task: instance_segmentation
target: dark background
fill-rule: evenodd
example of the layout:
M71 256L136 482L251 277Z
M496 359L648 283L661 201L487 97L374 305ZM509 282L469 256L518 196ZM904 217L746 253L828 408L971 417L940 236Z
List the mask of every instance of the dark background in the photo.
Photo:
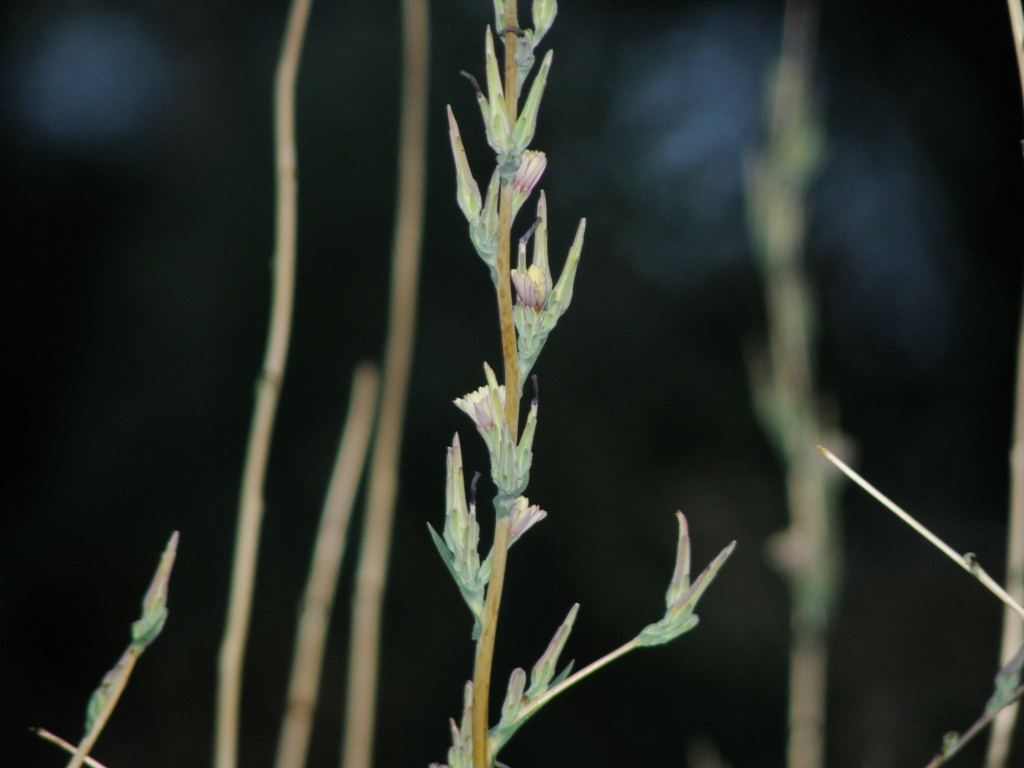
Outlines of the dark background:
M284 2L15 2L0 11L4 443L0 553L0 764L59 767L65 757L27 732L35 724L78 740L86 698L122 650L159 553L172 529L182 531L166 632L144 657L95 754L112 768L208 765L212 737L214 665L223 622L239 474L265 331L272 236L271 80L286 9ZM766 563L764 541L786 521L781 470L751 411L743 351L763 334L763 299L744 231L742 163L760 135L764 80L781 31L781 2L565 1L548 39L557 52L534 146L547 151L552 250L557 270L581 216L589 223L574 301L540 360L541 407L530 493L551 515L514 550L499 634L496 689L515 665L530 667L574 600L583 604L565 656L589 663L660 617L674 549L676 508L688 514L699 566L735 537L739 547L700 606L701 627L669 646L634 653L550 705L502 754L512 766L685 765L688 744L709 741L735 767L783 765L788 613L785 585ZM817 97L828 138L828 160L815 190L807 259L821 301L820 381L837 399L863 474L1001 577L1024 217L1021 101L1005 3L832 0L821 7ZM244 699L242 767L271 765L299 591L356 361L381 355L395 172L399 18L397 3L316 3L298 87L301 227L294 340L269 472L265 526ZM469 618L426 533L425 521L442 524L444 451L454 429L462 432L469 470L486 468L482 444L450 401L481 384L480 361L500 358L490 279L471 248L456 204L443 105L453 104L479 180L491 169L471 90L458 70L483 74L482 33L493 11L487 0L436 0L432 12L430 174L417 345L385 620L377 766L421 766L443 758L472 658ZM925 764L949 729L964 730L983 709L995 670L1002 605L861 491L848 490L843 507L847 575L831 639L828 765L873 768ZM336 765L349 609L342 599L333 627L311 766ZM979 765L978 749L957 764Z

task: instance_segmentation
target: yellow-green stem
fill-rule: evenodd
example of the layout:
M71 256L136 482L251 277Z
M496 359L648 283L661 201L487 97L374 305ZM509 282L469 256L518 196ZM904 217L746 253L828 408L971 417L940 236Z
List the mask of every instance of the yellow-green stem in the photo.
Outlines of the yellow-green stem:
M473 768L489 768L491 762L488 739L489 723L489 690L498 616L504 581L510 522L508 515L497 518L493 546L492 570L483 612L481 635L477 645L473 682ZM517 441L519 412L519 385L520 371L513 315L510 270L512 212L512 183L502 184L499 200L499 219L497 265L497 297L504 363L505 403L505 416L513 441ZM514 31L506 31L504 36L505 52L504 95L511 124L515 124L518 102L518 67L515 60L517 37ZM506 0L504 26L506 30L518 26L517 0Z

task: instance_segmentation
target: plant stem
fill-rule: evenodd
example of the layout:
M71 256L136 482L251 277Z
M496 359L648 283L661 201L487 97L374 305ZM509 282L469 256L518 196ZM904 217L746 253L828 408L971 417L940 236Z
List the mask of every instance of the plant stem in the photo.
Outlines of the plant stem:
M491 576L487 590L475 660L473 682L473 768L489 768L491 761L489 753L489 692L495 639L506 565L510 520L506 515L497 518L492 549L493 556ZM496 289L504 363L505 417L514 443L518 437L520 371L513 315L510 270L512 210L512 183L502 183L499 200L499 222L496 264L498 275ZM514 126L518 113L518 67L515 60L517 38L514 31L506 31L504 37L505 54L504 95L510 122ZM507 30L518 26L517 0L505 0L503 27Z
M1019 603L1024 602L1024 314L1023 312L1018 336L1017 371L1013 441L1010 457L1010 504L1007 537L1006 590ZM986 768L1002 768L1006 763L1009 754L1013 729L1017 718L1019 706L1016 702L1000 711L993 724L986 759ZM1003 630L999 662L1005 665L1024 641L1024 624L1006 607L1003 618ZM1024 98L1024 13L1020 0L1008 0L1012 34L1022 90Z
M1007 0L1012 32L1014 49L1018 65L1019 74L1022 90L1022 97L1024 97L1024 10L1021 0Z
M429 58L429 0L402 0L403 63L396 214L393 238L388 332L385 347L380 412L371 464L365 516L352 608L342 764L345 768L370 768L376 712L376 699L383 600L398 484L401 441L411 373L424 212Z
M352 380L349 407L337 456L326 497L297 628L291 675L276 761L277 768L302 768L305 764L317 701L326 636L336 592L339 568L342 561L353 504L363 470L375 412L378 378L377 366L363 362L357 367Z
M593 673L639 646L639 641L635 638L609 653L573 674L519 710L518 719L524 719L530 716L549 701L562 692Z
M816 10L812 0L788 0L785 7L781 52L769 102L770 110L767 142L748 167L747 198L752 242L764 273L768 337L766 354L751 367L753 389L762 427L774 441L778 457L784 466L789 520L788 529L772 538L773 562L788 582L791 602L787 764L789 768L821 768L825 763L825 731L827 680L827 630L840 574L841 551L835 489L839 477L815 456L812 446L834 431L837 419L816 389L814 357L815 338L814 301L803 265L808 213L807 196L821 164L819 128L811 107Z
M66 768L79 768L91 750L116 706L126 686L132 671L143 649L133 644L125 651L115 668L118 672L113 678L111 687L102 708L94 719L92 727L79 744Z
M851 479L965 570L976 578L997 597L1024 619L1024 608L1016 601L996 582L989 575L972 556L968 557L959 554L903 509L897 505L841 460L822 446L818 446L818 450L845 473Z
M955 745L943 753L937 754L925 768L937 768L942 765L955 755L981 731L985 726L997 716L998 712L1005 711L1005 709L992 712L987 711L963 734L959 736ZM1010 696L1018 700L1024 693L1024 686L1018 686Z
M272 432L287 359L294 293L297 228L297 163L294 132L295 106L295 86L304 36L312 0L294 0L291 7L275 79L274 118L276 153L276 237L273 272L273 293L266 350L262 370L259 376L241 489L227 619L219 659L214 763L217 768L234 768L237 764L238 735L242 677L247 637L250 620L261 524L264 509L263 490Z
M1024 602L1024 313L1022 313L1018 342L1013 444L1010 455L1010 503L1007 535L1006 588L1008 594L1019 603ZM1000 711L993 724L986 757L986 768L1002 768L1006 763L1010 749L1013 729L1017 718L1019 706L1016 702ZM1005 607L1004 611L1000 658L1000 665L1005 665L1024 641L1024 624L1011 608Z
M69 753L74 754L76 751L76 747L62 738L43 728L32 728L31 730L41 738L54 744L60 747ZM92 768L107 768L103 764L91 757L85 756L84 763Z

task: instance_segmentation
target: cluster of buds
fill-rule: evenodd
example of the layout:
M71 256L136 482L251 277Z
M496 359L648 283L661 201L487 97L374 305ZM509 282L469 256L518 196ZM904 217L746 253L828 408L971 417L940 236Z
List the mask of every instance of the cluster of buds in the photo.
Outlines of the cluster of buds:
M483 92L476 80L468 76L474 87L484 123L488 143L498 156L498 168L502 182L507 184L511 182L519 166L523 153L533 139L540 104L554 53L548 50L517 120L513 123L508 110L493 41L492 30L488 27L485 37L487 95ZM530 38L524 30L517 48ZM528 60L532 68L533 53L531 45Z
M486 198L482 197L479 187L471 171L458 126L450 105L447 109L449 128L449 137L456 164L457 202L469 224L470 238L479 256L490 269L493 282L498 280L497 264L498 210L498 199L501 180L499 167L494 170L488 186ZM513 180L512 215L513 220L540 180L547 165L545 152L523 149Z
M498 490L496 503L500 501L505 507L498 512L499 517L511 513L515 498L521 494L528 485L530 468L532 461L532 445L536 426L538 402L535 392L525 426L517 444L513 439L504 415L505 387L498 384L494 371L485 362L484 367L487 384L461 398L455 399L455 404L473 420L489 451L491 467L491 477Z
M675 570L666 595L666 613L659 622L649 625L636 638L640 646L652 646L667 643L695 627L699 617L693 612L700 598L736 546L735 540L726 546L704 570L691 585L690 580L690 543L686 518L681 512L677 512L679 532Z
M547 247L547 210L545 194L540 192L535 226L519 241L518 262L511 275L517 298L513 314L516 327L521 372L520 392L550 333L570 304L586 226L586 219L582 219L557 284L553 286ZM532 233L534 243L532 263L526 267L526 247Z
M460 440L457 433L447 455L446 503L444 531L440 535L428 524L432 539L475 619L473 639L479 638L486 586L490 580L492 553L481 562L478 549L480 532L476 514L476 485L479 473L472 479L468 501L466 491ZM510 523L509 543L510 547L532 526L546 517L547 513L537 505L531 505L526 496L516 496L509 505Z
M464 73L473 85L484 122L487 141L497 155L497 166L492 174L484 197L470 167L457 122L452 111L448 108L449 136L456 169L458 203L469 224L471 240L481 259L489 266L493 280L497 283L498 196L501 185L514 184L512 219L542 177L547 161L544 153L527 149L535 133L537 117L552 59L552 52L547 52L522 109L514 123L509 113L494 46L492 30L488 28L485 40L487 94L470 74ZM549 29L557 12L556 0L535 0L533 7L534 29L514 29L517 38L515 57L518 71L517 90L529 75L534 65L534 50ZM504 0L495 0L496 23L500 30L504 25Z

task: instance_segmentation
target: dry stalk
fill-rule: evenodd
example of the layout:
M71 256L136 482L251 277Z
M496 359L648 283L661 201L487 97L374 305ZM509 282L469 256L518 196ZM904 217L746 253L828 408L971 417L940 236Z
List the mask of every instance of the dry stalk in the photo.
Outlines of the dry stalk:
M380 411L370 469L367 503L352 608L342 764L345 768L370 768L375 720L382 606L398 482L401 443L413 353L426 178L426 145L429 59L429 12L427 0L402 0L403 63L396 217L393 239L388 332L385 346Z
M277 768L302 768L306 763L309 742L317 701L325 645L353 504L367 454L376 404L378 373L375 365L363 363L356 368L352 381L348 413L324 505L298 624L286 708L283 719L276 761Z
M41 738L54 744L60 747L69 753L74 754L76 750L76 746L47 730L43 728L30 729ZM103 764L91 757L87 756L83 759L84 764L93 768L107 768Z
M1013 441L1010 457L1010 503L1007 539L1006 590L1019 603L1024 603L1024 313L1022 315L1018 344ZM993 723L986 760L986 768L1004 768L1010 749L1013 729L1017 719L1019 705L1015 703L999 712ZM1000 659L1001 666L1009 660L1024 641L1024 623L1007 607L1004 612ZM1024 11L1020 0L1007 0L1014 46L1022 90L1024 98Z
M275 79L274 110L276 176L276 239L273 266L273 293L265 358L259 378L242 481L227 618L219 659L214 762L216 768L236 768L242 676L251 611L260 533L264 506L263 491L271 438L286 364L292 318L297 242L297 157L294 132L295 112L295 86L304 36L312 0L294 0L291 7Z

